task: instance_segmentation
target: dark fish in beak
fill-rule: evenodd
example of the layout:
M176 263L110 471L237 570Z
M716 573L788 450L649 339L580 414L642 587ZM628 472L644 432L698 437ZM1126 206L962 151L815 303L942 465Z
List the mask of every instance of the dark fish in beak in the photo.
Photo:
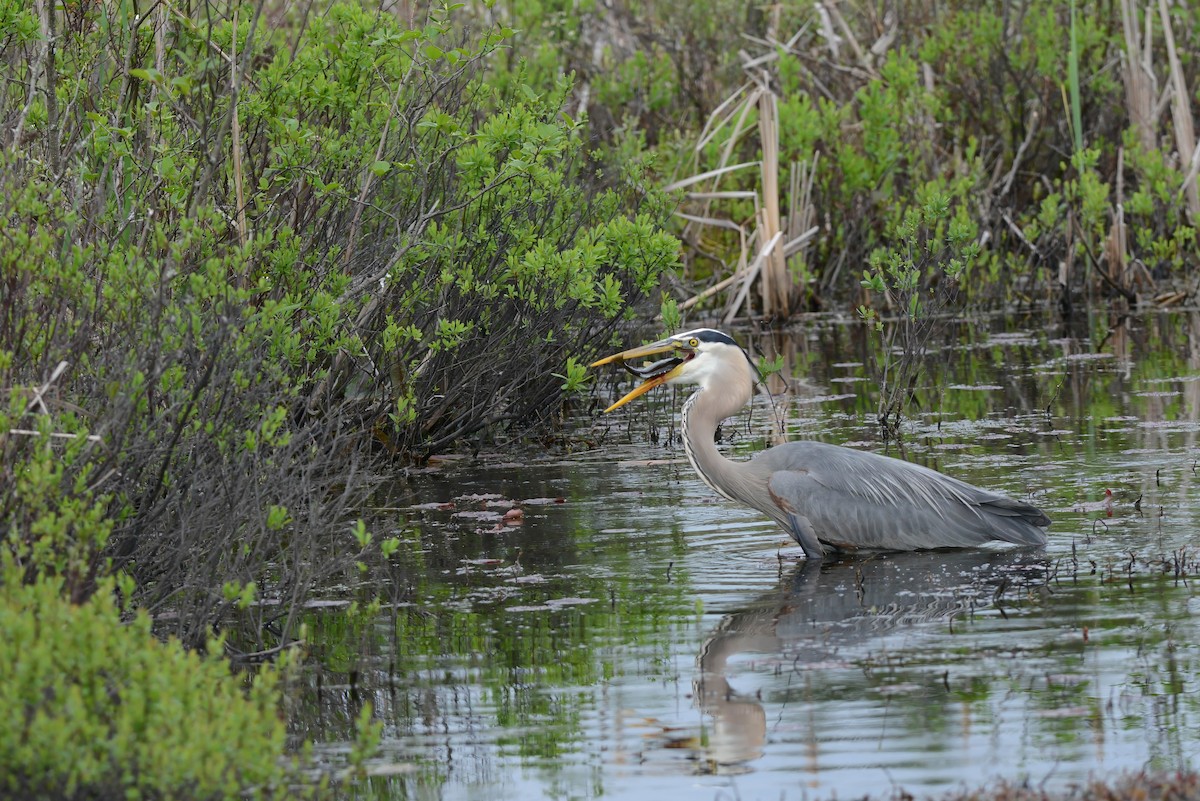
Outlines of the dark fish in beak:
M655 377L669 372L679 365L683 363L684 359L673 356L640 367L636 367L628 363L623 363L621 366L628 372L644 380L649 380Z
M668 381L677 374L682 365L696 353L679 340L670 338L647 345L630 349L594 362L591 366L595 367L608 364L618 364L631 374L644 381L604 411L608 412L613 411L654 388ZM664 358L638 367L630 361L667 354Z

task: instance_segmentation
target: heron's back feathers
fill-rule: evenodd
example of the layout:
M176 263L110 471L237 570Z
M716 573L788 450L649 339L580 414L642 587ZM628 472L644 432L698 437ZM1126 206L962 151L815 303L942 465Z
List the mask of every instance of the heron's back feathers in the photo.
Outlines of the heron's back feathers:
M811 441L800 441L771 448L741 466L747 491L739 498L777 519L809 551L813 532L822 543L840 549L872 549L895 550L976 546L995 540L1026 545L1044 544L1049 518L1037 507L972 485L915 464L867 452ZM766 480L769 498L749 489Z

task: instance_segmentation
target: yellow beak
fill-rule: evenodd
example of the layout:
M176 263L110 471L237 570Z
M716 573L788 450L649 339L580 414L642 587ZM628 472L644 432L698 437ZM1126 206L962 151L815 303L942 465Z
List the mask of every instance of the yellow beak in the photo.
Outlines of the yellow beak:
M610 412L626 404L676 376L684 363L682 356L676 364L668 365L673 359L664 359L664 371L647 375L645 371L628 366L626 362L668 353L677 355L682 348L681 342L671 339L665 339L657 342L627 350L604 358L592 363L591 368L611 364L625 366L628 371L646 380L606 409L605 413ZM669 365L670 369L665 369Z

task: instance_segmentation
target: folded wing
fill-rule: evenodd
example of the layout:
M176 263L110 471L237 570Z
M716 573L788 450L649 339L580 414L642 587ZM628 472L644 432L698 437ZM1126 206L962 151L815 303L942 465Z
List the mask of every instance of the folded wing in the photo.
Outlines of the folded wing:
M796 442L768 450L754 460L760 469L770 469L769 490L780 514L766 509L803 544L812 537L840 549L875 549L898 550L975 546L994 540L1026 545L1044 544L1049 518L1034 506L964 482L915 464L871 453L815 442Z

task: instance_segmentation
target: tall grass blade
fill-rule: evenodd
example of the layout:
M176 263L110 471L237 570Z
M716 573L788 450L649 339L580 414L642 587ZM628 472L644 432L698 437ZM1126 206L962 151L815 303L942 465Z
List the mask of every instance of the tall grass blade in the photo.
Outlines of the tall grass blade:
M1077 26L1076 1L1072 0L1070 7L1070 44L1068 58L1068 85L1070 100L1070 108L1075 150L1077 155L1083 152L1083 137L1081 117L1081 105L1079 71L1079 42Z

